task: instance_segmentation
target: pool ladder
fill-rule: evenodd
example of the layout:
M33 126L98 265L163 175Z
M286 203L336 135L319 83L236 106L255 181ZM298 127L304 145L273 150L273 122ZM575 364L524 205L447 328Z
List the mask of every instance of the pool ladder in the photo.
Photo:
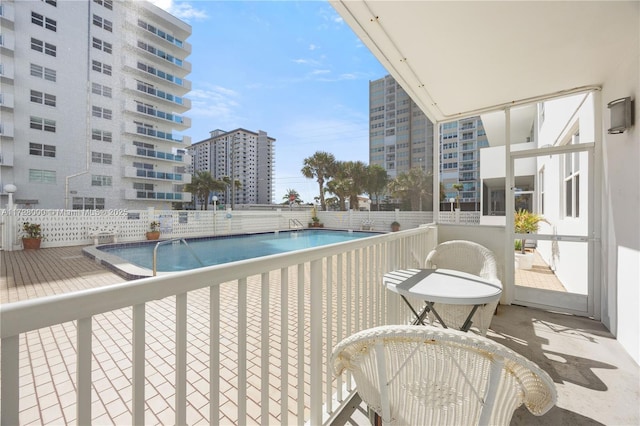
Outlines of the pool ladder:
M174 238L176 239L165 240L157 243L154 248L153 253L153 276L156 276L157 266L157 250L160 245L165 245L170 243L173 244L177 242L178 244L183 243L189 251L198 262L201 266L205 266L203 262L199 258L193 249L189 245L184 238Z
M289 229L304 229L304 225L300 220L293 218L295 219L289 219Z

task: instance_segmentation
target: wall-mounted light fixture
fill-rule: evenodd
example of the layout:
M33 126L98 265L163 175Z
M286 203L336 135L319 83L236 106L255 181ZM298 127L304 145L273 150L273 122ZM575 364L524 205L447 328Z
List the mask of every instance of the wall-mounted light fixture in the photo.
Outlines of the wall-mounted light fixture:
M633 125L633 117L632 110L633 104L630 97L627 97L618 99L611 102L607 105L610 110L610 119L611 128L607 129L609 134L618 134L622 133Z

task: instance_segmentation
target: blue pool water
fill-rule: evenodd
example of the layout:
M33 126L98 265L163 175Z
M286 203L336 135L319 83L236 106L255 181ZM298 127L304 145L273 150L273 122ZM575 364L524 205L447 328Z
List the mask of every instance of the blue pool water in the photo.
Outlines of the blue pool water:
M213 238L187 239L188 244L205 266L220 264L309 248L373 236L380 233L318 230L303 230L300 231L243 235ZM157 252L157 271L170 272L194 269L202 266L194 257L184 245L176 243L159 246ZM153 268L153 252L155 244L120 244L101 247L97 249L119 257L132 264L149 269Z

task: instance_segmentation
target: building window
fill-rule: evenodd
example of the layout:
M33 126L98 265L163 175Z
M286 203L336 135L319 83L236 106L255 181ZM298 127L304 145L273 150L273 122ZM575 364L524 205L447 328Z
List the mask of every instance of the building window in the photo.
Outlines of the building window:
M108 131L105 131L97 129L92 129L92 140L102 141L107 142L112 142L112 132Z
M110 32L112 32L113 26L112 22L99 16L94 14L93 17L93 24Z
M94 60L92 60L92 69L95 71L111 76L112 74L112 68L110 65L104 64L98 61Z
M113 1L111 0L92 0L96 3L103 6L108 9L111 10L113 9Z
M40 0L43 1L46 3L55 7L57 7L57 0Z
M108 164L112 164L112 154L96 152L92 152L92 163Z
M92 114L94 117L107 119L110 120L112 119L112 110L110 109L94 106L92 106Z
M49 94L33 90L30 90L30 98L31 102L42 104L49 106L56 107L56 96Z
M34 169L29 169L29 183L35 183L56 184L56 172L54 171Z
M43 118L31 116L30 119L30 128L37 130L42 130L55 133L56 129L56 124L55 120L43 119Z
M72 197L72 209L77 210L105 210L105 198L81 197Z
M56 147L52 145L41 144L37 143L29 143L29 155L40 156L55 158L56 156Z
M92 179L91 184L93 186L112 186L112 177L110 176L98 175L92 175Z
M56 81L56 71L45 67L40 66L36 64L30 64L30 72L31 76L37 77L43 79L54 82Z
M54 19L47 18L42 15L32 11L31 16L31 22L37 25L45 28L52 31L56 32L57 27L57 23Z
M112 90L110 87L101 85L97 83L92 83L92 93L104 96L108 98L112 98Z
M112 44L101 40L93 36L92 40L92 44L94 48L104 51L106 53L111 54L113 49L113 48Z
M56 46L31 37L31 49L55 57L56 55Z
M580 152L571 153L564 154L564 183L565 217L573 217L578 218L580 213L580 197ZM572 138L569 144L575 144L579 143L579 135L577 132Z

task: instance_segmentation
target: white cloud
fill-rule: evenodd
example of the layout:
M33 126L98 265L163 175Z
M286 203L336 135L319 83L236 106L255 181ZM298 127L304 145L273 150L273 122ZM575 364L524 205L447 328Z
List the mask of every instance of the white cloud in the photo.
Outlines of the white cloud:
M237 112L241 110L240 95L234 90L218 86L210 85L205 85L205 87L192 90L187 96L192 102L192 107L189 112L189 116L203 118L212 118L215 123L215 127L221 128L237 126L237 123L243 120Z
M309 50L313 51L319 48L320 47L314 44L310 44L309 46Z
M208 16L205 10L201 9L196 9L190 2L183 2L177 3L173 0L149 0L157 6L163 9L180 19L187 21L193 20L198 21L208 19Z
M291 62L302 65L309 65L316 66L320 65L320 62L319 62L314 59L309 59L299 58L297 59L292 59Z

